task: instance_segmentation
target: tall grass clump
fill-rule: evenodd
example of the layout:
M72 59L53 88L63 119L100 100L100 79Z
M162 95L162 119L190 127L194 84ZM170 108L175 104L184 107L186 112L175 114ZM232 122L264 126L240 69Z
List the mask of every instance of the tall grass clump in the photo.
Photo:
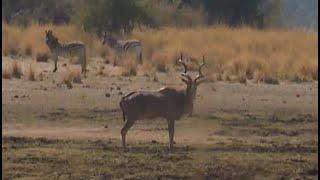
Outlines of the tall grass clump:
M8 67L3 67L2 70L2 78L9 79L11 78L11 69Z
M12 75L15 79L16 78L20 79L23 74L21 68L20 64L15 60L13 61L12 62Z
M35 75L35 73L31 65L30 64L29 70L27 74L28 78L28 80L33 81L35 81L36 80Z
M121 75L124 76L136 76L138 71L138 68L136 60L131 56L125 56L127 57L123 58L122 63L122 71Z

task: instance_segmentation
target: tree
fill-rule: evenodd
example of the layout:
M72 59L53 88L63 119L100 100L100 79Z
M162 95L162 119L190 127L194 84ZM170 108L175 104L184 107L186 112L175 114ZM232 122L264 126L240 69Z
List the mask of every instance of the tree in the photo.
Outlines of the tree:
M92 32L99 33L106 30L118 33L121 32L131 32L136 24L147 24L145 25L151 24L151 20L143 10L139 5L138 7L134 0L87 0L83 2L85 5L83 9L77 13L76 17L80 20L77 24L81 24L86 31L90 31Z
M208 14L208 22L209 24L217 22L223 22L233 26L238 25L243 23L246 24L252 24L250 25L257 23L260 14L259 9L259 7L262 2L262 0L223 0L225 1L217 0L203 0L204 6Z

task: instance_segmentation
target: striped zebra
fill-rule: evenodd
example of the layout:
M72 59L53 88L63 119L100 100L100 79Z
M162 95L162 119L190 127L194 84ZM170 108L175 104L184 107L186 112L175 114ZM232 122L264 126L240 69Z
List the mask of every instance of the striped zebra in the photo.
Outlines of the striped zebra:
M86 50L85 45L81 42L76 42L60 43L57 38L53 35L52 30L47 30L49 31L45 31L46 37L46 43L50 49L51 55L54 61L54 68L53 72L56 72L58 68L57 67L58 56L67 57L71 57L75 56L78 57L81 64L81 70L85 75L86 69Z
M122 58L123 55L129 51L134 50L136 54L136 59L140 65L142 62L142 56L141 43L140 41L135 39L125 40L118 40L111 35L107 34L107 32L103 32L103 39L102 43L103 45L107 44L115 53L115 59L114 64L115 66L118 62L117 61Z

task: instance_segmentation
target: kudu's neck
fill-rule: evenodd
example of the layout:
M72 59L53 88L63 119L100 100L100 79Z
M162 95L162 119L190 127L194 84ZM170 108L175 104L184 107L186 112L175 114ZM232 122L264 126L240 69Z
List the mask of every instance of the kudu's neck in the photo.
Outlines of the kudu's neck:
M184 107L185 105L184 110L185 108L185 113L188 113L191 109L193 106L193 100L194 102L193 94L192 90L191 85L187 85L187 86L184 93L185 93L185 100L184 100L185 102Z

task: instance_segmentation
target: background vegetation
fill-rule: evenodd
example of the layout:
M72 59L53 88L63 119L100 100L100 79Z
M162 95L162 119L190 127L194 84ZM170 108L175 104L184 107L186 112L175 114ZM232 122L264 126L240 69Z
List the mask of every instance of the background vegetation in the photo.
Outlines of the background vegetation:
M100 33L105 30L113 32L122 38L135 38L143 41L143 54L145 61L144 65L148 70L165 72L174 69L176 61L181 51L189 57L191 68L202 55L206 54L212 80L234 80L244 82L248 79L253 79L257 82L264 82L277 83L281 80L290 80L298 82L316 80L318 79L317 47L318 43L316 33L297 28L283 28L289 25L283 22L283 11L287 16L290 8L283 10L284 4L289 2L278 0L270 0L266 1L260 0L227 0L223 1L213 0L161 0L157 1L147 0L136 1L126 0L46 0L39 1L34 0L2 0L2 38L2 55L24 55L36 57L49 53L43 37L45 29L53 29L54 34L58 36L60 41L68 41L79 40L85 42L89 57L96 57L100 56L108 61L112 58L112 53L108 48L101 45ZM136 67L134 64L129 67Z
M22 25L27 25L33 22L37 22L41 24L48 23L58 24L65 23L76 23L87 31L99 32L106 29L116 32L129 32L137 25L141 25L156 27L171 25L188 27L192 26L222 23L232 26L245 24L261 28L276 24L279 25L281 4L279 0L241 0L227 0L223 1L215 0L158 0L160 1L146 0L137 1L129 0L56 0L45 0L41 1L33 0L17 0L13 1L7 0L2 0L2 19L8 23L16 23Z

